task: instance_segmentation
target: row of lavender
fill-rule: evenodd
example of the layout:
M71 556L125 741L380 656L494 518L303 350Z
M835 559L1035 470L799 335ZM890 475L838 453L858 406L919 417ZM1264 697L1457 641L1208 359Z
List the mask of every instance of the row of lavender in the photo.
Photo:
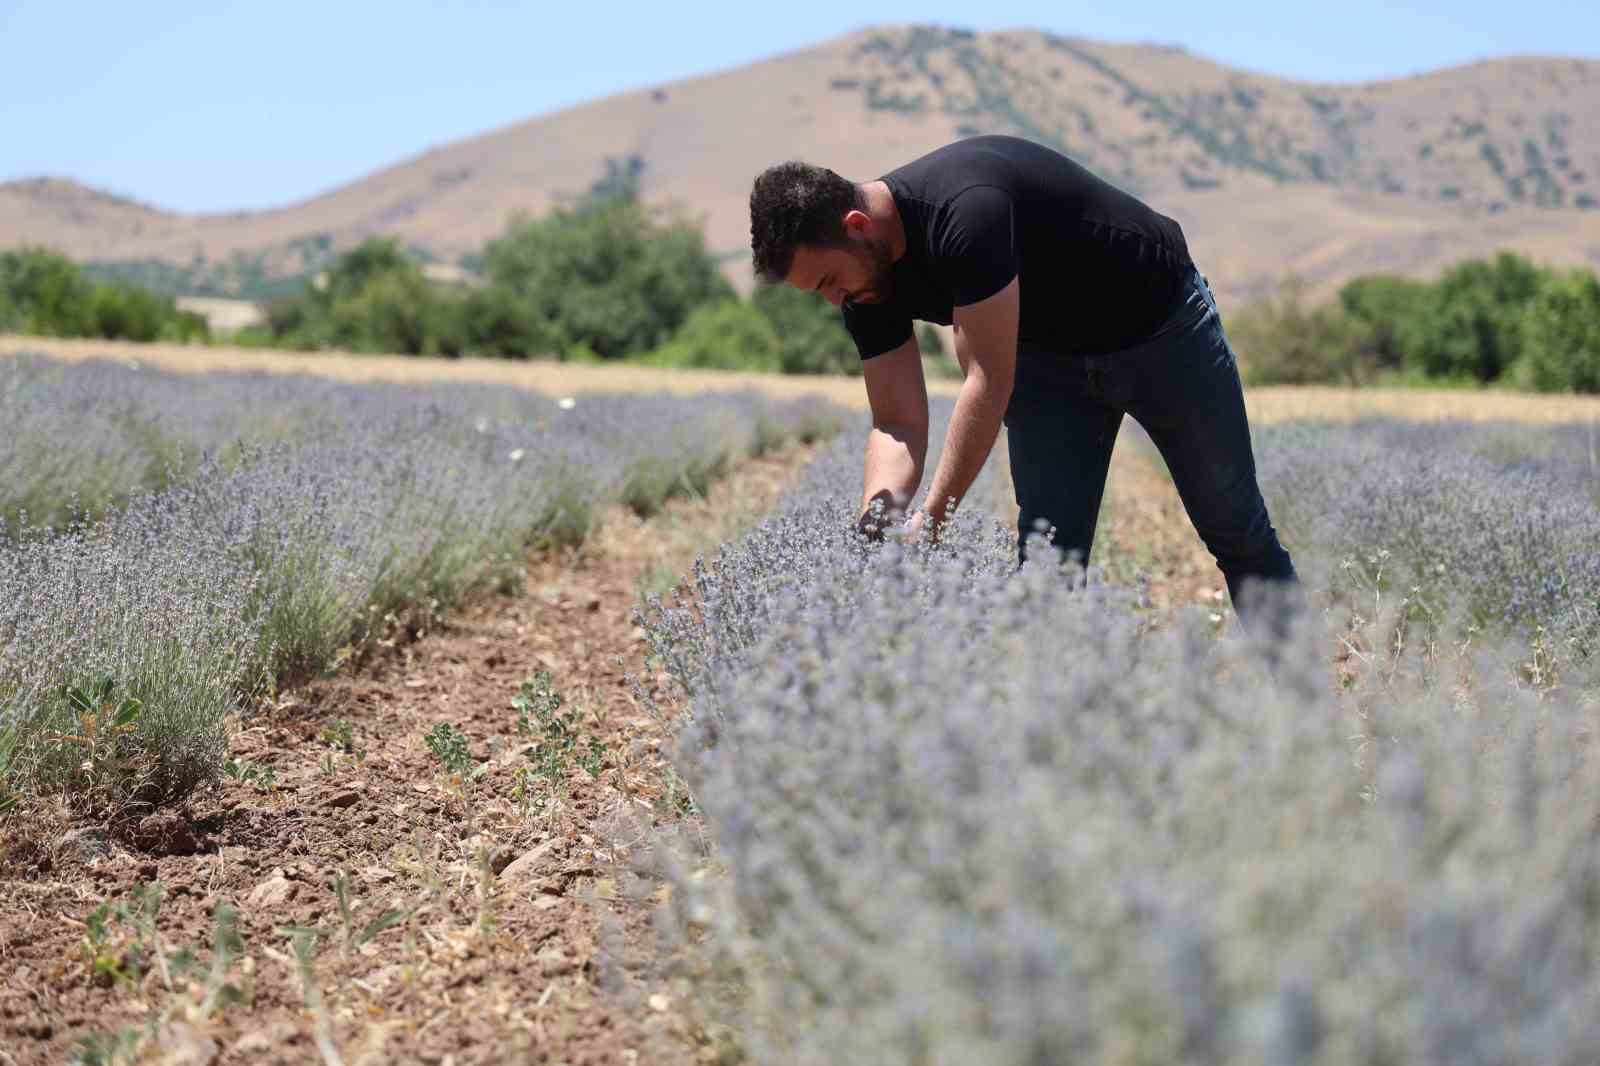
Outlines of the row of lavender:
M1220 640L1208 613L1185 614L1152 632L1121 590L1067 579L1045 558L1014 573L1010 530L967 518L933 551L867 544L847 532L859 483L856 440L838 440L770 519L692 574L693 602L654 603L644 616L652 646L690 696L673 755L710 827L725 878L697 876L706 859L691 841L662 841L645 873L673 879L674 930L709 942L720 963L700 987L756 1063L1580 1063L1600 1044L1600 762L1591 757L1600 678L1584 638L1600 593L1593 566L1600 524L1585 432L1384 425L1274 428L1258 444L1264 485L1311 586L1313 606L1273 645L1236 629Z
M602 508L624 501L644 513L678 490L700 488L728 462L783 440L826 432L835 417L818 403L776 405L749 394L700 397L606 396L557 399L492 387L344 385L310 377L168 375L109 363L75 365L18 359L0 363L0 416L10 435L0 455L0 498L21 516L0 536L0 768L12 784L114 803L134 791L151 798L176 796L221 772L226 715L264 685L328 669L389 627L434 615L472 585L515 578L526 545L582 538ZM74 518L65 504L76 496L86 508ZM50 522L29 520L24 503Z

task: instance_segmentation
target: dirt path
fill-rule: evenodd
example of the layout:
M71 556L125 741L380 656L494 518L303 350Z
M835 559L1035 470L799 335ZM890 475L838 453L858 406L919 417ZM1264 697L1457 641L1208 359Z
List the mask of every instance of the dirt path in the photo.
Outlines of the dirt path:
M1157 456L1126 432L1115 448L1094 549L1095 562L1113 582L1143 589L1146 606L1157 617L1167 617L1174 608L1193 605L1212 606L1225 603L1226 586L1214 560L1194 530L1167 470Z
M649 820L677 818L679 802L658 752L664 728L636 705L624 675L643 670L643 642L630 617L639 593L772 506L806 455L798 449L745 464L702 500L674 502L648 524L616 512L583 550L529 559L523 596L482 594L463 606L441 630L381 651L362 666L287 694L239 726L233 746L243 780L229 780L182 815L156 814L134 822L116 839L30 814L32 841L16 842L0 865L0 1064L62 1062L85 1036L102 1034L104 1062L237 1063L371 1062L633 1064L709 1057L669 990L613 964L600 945L608 927L623 948L649 949L652 898L627 899L627 880L612 870L631 842L613 837L615 815L626 806ZM532 734L519 733L512 697L541 670L564 701L557 711L535 699L525 710ZM226 971L214 971L218 904L234 908L242 944ZM443 725L464 737L469 769L451 774L424 739ZM155 882L163 888L154 921L141 926L137 892ZM517 775L542 765L524 752L543 741L549 778L527 777L520 804ZM162 956L190 948L196 965L154 966L156 946ZM323 929L304 956L296 953L295 929ZM126 917L90 918L101 903L125 907Z

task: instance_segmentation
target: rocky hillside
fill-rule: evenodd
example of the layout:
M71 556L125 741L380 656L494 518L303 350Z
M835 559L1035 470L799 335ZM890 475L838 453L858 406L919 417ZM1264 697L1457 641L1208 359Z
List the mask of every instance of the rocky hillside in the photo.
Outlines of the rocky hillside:
M449 263L477 250L518 212L540 213L620 170L637 175L645 196L698 215L736 282L747 280L748 189L758 170L783 158L805 158L866 179L946 141L979 132L1016 132L1062 149L1182 221L1205 271L1227 298L1255 296L1293 272L1326 289L1352 274L1380 269L1426 274L1457 258L1512 247L1549 262L1600 264L1600 61L1509 57L1397 80L1357 85L1312 85L1231 69L1171 47L1112 45L1034 32L976 33L932 27L879 27L732 70L604 99L432 150L310 200L272 211L196 216L158 211L56 179L0 185L0 246L41 242L173 288L259 291L278 279L315 269L329 255L374 233L394 234L427 257Z

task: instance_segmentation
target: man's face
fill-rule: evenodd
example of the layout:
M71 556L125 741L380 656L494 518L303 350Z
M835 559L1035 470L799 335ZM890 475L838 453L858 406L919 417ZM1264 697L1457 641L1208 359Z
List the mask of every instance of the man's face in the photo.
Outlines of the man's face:
M891 275L892 259L888 241L865 234L847 233L848 245L844 247L828 247L801 245L796 248L787 283L805 291L819 291L834 307L846 302L862 304L882 303L892 295Z

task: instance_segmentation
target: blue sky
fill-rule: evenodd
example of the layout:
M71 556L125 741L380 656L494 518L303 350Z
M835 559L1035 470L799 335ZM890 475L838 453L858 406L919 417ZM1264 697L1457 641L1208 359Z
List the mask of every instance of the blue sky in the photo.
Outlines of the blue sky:
M609 93L659 83L796 49L869 24L916 21L983 29L1030 27L1109 40L1175 43L1227 64L1308 80L1355 81L1396 76L1506 53L1600 57L1600 1L1545 0L1394 3L1390 0L1295 4L1133 0L1081 4L1028 0L888 0L862 5L795 2L494 2L490 0L352 2L303 0L115 3L66 0L0 0L0 180L43 174L67 176L173 210L212 211L278 206L315 194L426 148Z

